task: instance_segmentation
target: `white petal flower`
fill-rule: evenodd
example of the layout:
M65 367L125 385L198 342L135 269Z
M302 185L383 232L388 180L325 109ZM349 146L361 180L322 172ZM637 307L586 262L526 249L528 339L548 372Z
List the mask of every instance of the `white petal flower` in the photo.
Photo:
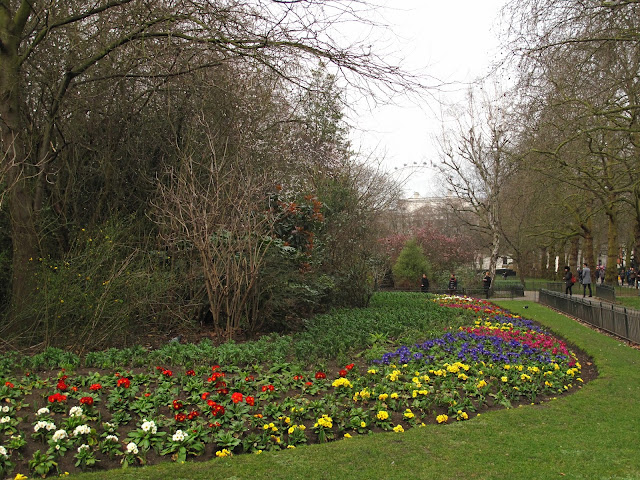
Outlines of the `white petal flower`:
M138 455L138 446L133 442L129 442L126 447L127 453L136 455L137 453Z
M70 417L78 417L83 415L83 411L81 407L77 406L75 406L70 409L69 414Z
M57 442L64 439L68 438L68 435L66 431L62 429L58 429L54 434L52 438L54 440L53 441Z
M50 411L47 407L42 407L44 408L40 408L36 413L37 416L46 415L47 415L51 412Z

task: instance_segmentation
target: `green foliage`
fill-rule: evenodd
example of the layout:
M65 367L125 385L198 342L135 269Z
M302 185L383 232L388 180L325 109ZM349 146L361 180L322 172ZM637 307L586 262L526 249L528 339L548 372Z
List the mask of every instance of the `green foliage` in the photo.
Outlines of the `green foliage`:
M405 245L399 255L397 260L392 269L396 286L403 288L416 288L419 284L422 274L425 273L430 277L430 267L422 249L415 239L410 239Z
M22 318L37 317L40 328L30 333L32 342L43 341L49 345L59 345L84 344L89 337L94 347L111 343L120 343L129 335L156 325L166 303L168 292L175 288L174 281L165 264L168 260L166 254L150 251L138 246L129 244L133 225L114 220L95 230L79 229L69 251L59 259L49 257L30 260L39 263L38 282L38 294L22 314Z

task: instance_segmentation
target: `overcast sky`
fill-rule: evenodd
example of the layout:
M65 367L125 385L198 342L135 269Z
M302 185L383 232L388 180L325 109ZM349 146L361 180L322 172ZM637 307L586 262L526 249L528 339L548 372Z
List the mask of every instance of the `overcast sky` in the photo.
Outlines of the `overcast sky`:
M384 0L391 7L383 12L384 20L395 34L393 48L406 59L401 66L412 71L418 70L447 82L460 82L458 88L449 87L450 93L441 93L441 98L446 102L459 100L466 88L463 84L485 74L491 61L495 58L498 46L497 34L499 10L507 0L469 0L447 1L419 0ZM429 164L437 161L433 138L441 126L436 117L440 106L434 100L417 103L401 98L398 106L383 106L371 111L364 105L358 109L356 124L359 128L351 135L355 146L361 145L367 151L376 150L377 156L385 156L384 168L405 178L408 170L403 166ZM437 193L432 168L424 167L412 174L406 184L405 192L408 197L416 192L423 196L431 196Z

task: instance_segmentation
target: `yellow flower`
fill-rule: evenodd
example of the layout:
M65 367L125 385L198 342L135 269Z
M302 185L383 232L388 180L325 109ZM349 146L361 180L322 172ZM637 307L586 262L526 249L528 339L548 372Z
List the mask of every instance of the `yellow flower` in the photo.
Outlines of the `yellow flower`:
M508 381L508 377L504 376L502 376L501 379L502 382L506 383Z
M366 427L366 423L365 421L361 421L360 426L361 428L365 428Z
M404 413L404 417L410 419L415 417L414 413L409 409L406 409Z
M388 394L384 393L385 394L380 394L378 398L379 398L379 400L383 401L387 400L388 396Z
M399 397L398 393L394 393L396 392L392 393L390 397L393 399L397 399Z
M352 388L352 385L348 379L341 377L333 382L332 386L335 388L343 387L346 388Z
M486 380L482 380L475 386L479 389L484 387L488 384L484 381Z
M22 474L18 473L14 478L14 480L26 480L28 477Z
M393 431L397 433L403 433L404 431L402 425L398 424L397 426L393 428Z
M230 456L232 455L230 451L227 449L221 449L223 450L216 451L216 456L221 458L224 457Z
M287 449L294 449L297 447L294 445L289 445L288 444Z
M367 373L370 374L376 374L377 372L377 370L373 369L369 369Z
M349 433L345 433L344 436L344 438L352 438L352 437Z
M441 414L436 417L437 422L439 423L443 423L448 421L448 416L445 414Z
M376 415L379 420L383 421L388 419L389 417L389 415L387 411L381 410L382 411L378 411L377 415Z

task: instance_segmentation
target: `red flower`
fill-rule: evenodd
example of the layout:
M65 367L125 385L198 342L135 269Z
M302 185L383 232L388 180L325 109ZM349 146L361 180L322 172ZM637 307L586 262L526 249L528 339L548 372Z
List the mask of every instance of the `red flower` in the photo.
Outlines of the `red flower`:
M216 404L212 408L212 414L215 418L216 417L219 415L224 415L225 411L225 410L224 406Z
M128 388L130 387L130 381L128 378L124 377L120 378L119 378L117 382L117 387L121 387Z
M352 363L350 364L345 366L346 369L348 370L352 370L354 367L354 363Z
M237 404L243 400L243 394L239 392L236 392L232 394L231 398L233 402Z
M49 396L48 399L49 403L56 403L56 402L60 403L66 401L67 397L68 396L59 393L55 393L55 394Z
M315 378L318 379L326 379L326 374L324 372L320 371L318 371L317 373L316 371Z
M10 388L14 388L14 384L8 381L6 383L5 381L5 386L9 387Z
M340 377L346 377L348 373L346 369L341 369L339 372Z
M164 370L163 369L162 374L167 377L171 377L172 375L172 371L167 369L168 370Z
M175 420L179 422L183 422L187 419L187 415L184 413L179 413L175 415Z
M60 379L57 384L57 388L61 391L66 391L68 388L68 384L67 386L64 382L64 380Z
M92 391L97 391L101 389L102 389L102 387L101 385L96 383L97 384L92 384L89 389Z
M304 379L304 376L300 375L295 375L293 378L294 381L296 381Z
M220 370L221 367L219 365L215 365L211 367L211 369L214 373L216 370Z
M305 382L306 387L307 386L310 386L314 384L312 383L314 382L309 381Z
M250 375L245 377L245 381L254 381L255 379L256 378L252 375Z
M172 402L174 410L179 410L183 406L182 402L181 402L177 400L173 400L173 402Z
M208 424L209 428L216 428L221 426L222 425L218 422L214 422L216 423L210 423Z
M255 400L253 396L247 396L245 399L245 401L248 405L253 406L255 405Z
M80 399L80 404L83 404L88 406L92 406L94 403L94 398L90 396L85 396Z
M203 394L202 392L201 399L204 400L208 400L206 399L210 396L210 392L204 392Z
M187 416L187 417L189 420L193 420L195 418L199 416L199 413L196 411L191 411Z
M186 375L189 376L195 376L196 374L194 370L188 370L187 372L186 370Z
M146 397L150 397L151 394L148 392L147 392L143 395Z
M165 370L164 369L164 368L160 366L156 366L155 369L159 371Z

